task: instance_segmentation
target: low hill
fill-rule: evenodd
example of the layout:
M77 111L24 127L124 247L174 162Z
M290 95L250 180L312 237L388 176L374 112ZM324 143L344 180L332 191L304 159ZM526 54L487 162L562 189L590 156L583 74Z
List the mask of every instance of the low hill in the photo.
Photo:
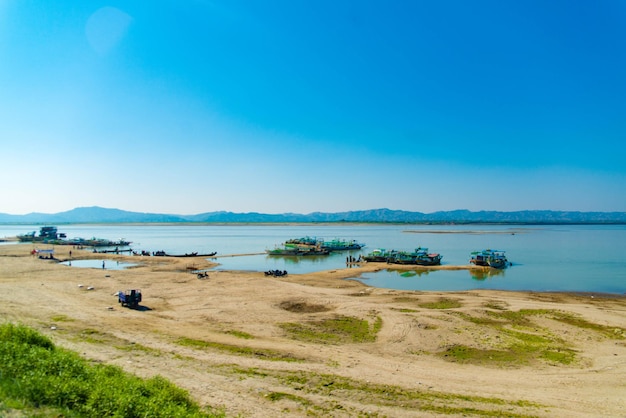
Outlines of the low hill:
M0 223L172 223L312 223L330 222L389 223L420 223L424 224L475 223L544 224L626 224L626 212L588 212L539 210L506 212L494 211L478 211L460 210L426 213L386 209L375 209L332 213L316 212L305 214L288 213L280 214L265 214L256 212L238 213L222 211L204 213L193 215L182 215L135 212L93 206L76 208L68 211L53 214L33 213L22 215L0 214Z

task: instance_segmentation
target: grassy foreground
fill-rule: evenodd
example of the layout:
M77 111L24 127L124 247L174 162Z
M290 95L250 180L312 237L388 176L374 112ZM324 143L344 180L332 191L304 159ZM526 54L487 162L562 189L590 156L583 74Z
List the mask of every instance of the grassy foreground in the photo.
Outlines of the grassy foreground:
M56 347L50 339L25 326L6 323L0 325L0 416L9 411L16 417L21 410L23 416L56 417L60 416L74 417L224 417L224 413L202 409L189 396L187 392L159 376L145 380L124 372L121 368L108 365L93 365L73 352Z

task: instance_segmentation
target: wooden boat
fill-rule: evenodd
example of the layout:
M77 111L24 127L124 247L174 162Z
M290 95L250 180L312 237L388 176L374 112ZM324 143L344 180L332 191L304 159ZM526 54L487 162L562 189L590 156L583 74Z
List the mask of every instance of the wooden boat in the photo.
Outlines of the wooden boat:
M324 240L313 237L305 236L307 237L296 238L287 240L285 243L286 244L305 245L309 245L313 246L318 245L319 241L320 242Z
M66 234L57 232L57 227L51 226L45 226L40 228L38 236L35 231L17 236L18 240L22 242L41 242L53 245L70 245L80 247L124 247L130 245L132 242L121 239L115 241L102 238L93 237L88 239L84 238L76 238L66 239Z
M273 256L299 256L326 255L331 254L329 250L314 246L306 246L285 243L283 247L278 247L271 250L266 250L266 254Z
M429 253L427 248L417 248L416 251L416 264L421 265L440 265L441 263L442 255L438 253Z
M125 249L121 249L117 248L109 250L97 250L94 248L93 252L96 253L111 253L115 254L127 252L132 252L132 250L131 248Z
M59 245L69 245L83 247L122 247L129 246L132 242L121 239L116 241L100 238L93 237L88 239L82 238L77 238L62 240L49 241L49 243Z
M288 240L284 243L291 245L318 247L331 251L359 250L366 245L359 243L355 240L335 239L327 241L321 238L306 236L307 237L296 238Z
M388 262L398 264L402 264L421 265L428 266L437 265L441 264L442 255L435 253L429 253L427 248L418 247L412 252L398 252L393 256L388 259Z
M469 262L476 265L481 266L486 266L499 269L507 267L510 264L507 259L503 251L487 249L485 250L472 252L470 258Z
M380 249L376 249L366 255L362 256L363 259L368 262L388 262L389 258L395 256L398 252L394 250L387 250L382 248Z
M207 253L203 254L199 254L198 252L191 252L193 253L177 254L166 254L167 256L174 257L212 257L214 256L218 253L216 252Z
M365 244L358 243L356 240L350 240L350 241L343 239L333 239L335 240L321 242L319 245L322 249L326 249L330 251L339 251L354 250L358 250L365 246Z
M46 242L60 239L60 236L57 231L57 227L53 226L45 226L40 228L39 234L37 236L36 230L25 234L17 235L18 240L21 242ZM63 236L66 234L60 234Z

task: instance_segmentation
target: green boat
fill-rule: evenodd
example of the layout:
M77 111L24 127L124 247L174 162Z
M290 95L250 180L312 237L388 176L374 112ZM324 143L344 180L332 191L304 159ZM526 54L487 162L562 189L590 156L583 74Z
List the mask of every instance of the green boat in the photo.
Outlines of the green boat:
M412 252L398 252L393 256L388 259L388 262L398 264L422 265L425 266L440 265L441 263L442 255L435 253L429 253L428 248L418 247Z
M330 251L316 246L305 246L293 244L285 243L283 247L277 247L270 250L266 250L266 253L271 256L315 256L326 255L330 254Z
M339 251L354 250L358 250L364 247L366 245L356 242L356 240L350 240L350 241L343 239L335 239L330 241L323 241L320 245L321 249L326 249L330 251Z
M394 250L388 250L382 248L376 249L366 255L362 256L363 259L368 262L387 262L390 258L395 256L398 252Z
M65 233L59 233L57 227L53 226L45 226L40 228L39 235L35 231L17 236L18 240L22 242L44 243L52 245L69 245L83 247L124 247L129 245L132 243L123 239L114 241L102 238L77 238L67 239Z
M476 251L471 253L469 262L478 266L486 266L494 268L501 269L507 267L510 263L505 256L504 251L487 249L480 251Z
M25 234L17 235L18 240L21 242L46 242L53 240L57 240L61 238L65 237L65 234L59 234L56 226L45 226L40 228L39 235L34 231Z

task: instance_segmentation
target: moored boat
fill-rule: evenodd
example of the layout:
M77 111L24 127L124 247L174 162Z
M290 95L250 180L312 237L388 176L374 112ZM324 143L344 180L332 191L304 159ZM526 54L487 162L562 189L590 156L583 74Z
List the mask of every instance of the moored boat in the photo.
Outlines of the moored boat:
M286 244L307 245L315 246L316 245L317 245L324 240L323 239L319 239L315 237L305 236L307 237L296 238L290 239L285 242Z
M57 227L53 226L45 226L40 228L39 235L35 231L17 236L18 240L22 242L40 242L53 245L67 245L87 247L124 247L129 245L132 243L123 239L117 240L110 240L102 238L98 238L94 237L89 239L81 238L77 238L67 239L65 233L58 233Z
M504 251L496 250L487 249L480 251L476 251L471 253L469 262L478 266L486 266L499 269L507 267L510 264L507 259Z
M365 244L359 243L355 240L335 239L329 241L323 241L319 244L322 249L326 249L330 251L335 251L358 250L362 248L366 245Z
M374 250L367 254L362 256L362 259L368 262L388 262L389 258L396 255L398 251L392 250L387 250L383 248L379 248Z
M128 246L132 243L123 239L117 240L111 240L100 238L93 237L88 239L83 238L61 239L48 241L48 243L58 245L67 245L87 247L123 247Z
M283 247L277 247L270 250L266 250L266 254L273 256L303 256L326 255L330 254L330 251L316 246L304 246L286 243Z
M45 226L40 228L39 235L34 231L25 234L17 235L18 240L21 242L46 242L54 240L59 240L60 236L64 236L64 234L59 234L56 226Z
M438 253L429 253L427 248L418 247L412 252L399 252L387 260L391 263L402 264L409 264L429 266L441 264L442 255Z

